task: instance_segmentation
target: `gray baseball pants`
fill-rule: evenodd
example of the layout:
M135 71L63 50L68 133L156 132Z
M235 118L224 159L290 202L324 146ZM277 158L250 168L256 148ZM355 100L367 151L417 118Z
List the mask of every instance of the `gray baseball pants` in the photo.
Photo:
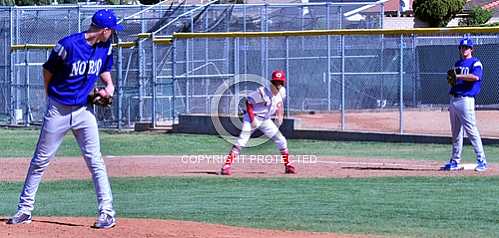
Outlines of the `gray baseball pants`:
M28 170L23 189L20 195L20 200L18 206L18 210L30 214L34 207L36 193L44 172L51 160L55 155L66 133L70 130L72 130L91 175L96 193L99 213L106 213L112 216L116 215L112 203L113 199L105 165L100 152L100 144L97 123L92 107L83 106L66 106L49 99L46 112L44 116L43 123L37 145Z

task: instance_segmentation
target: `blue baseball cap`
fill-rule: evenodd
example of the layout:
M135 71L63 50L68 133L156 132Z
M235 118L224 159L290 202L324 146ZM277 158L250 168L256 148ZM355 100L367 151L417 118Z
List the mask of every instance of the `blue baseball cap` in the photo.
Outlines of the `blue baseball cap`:
M93 15L92 20L92 24L99 28L106 28L115 30L120 31L124 29L125 28L121 25L116 22L118 22L116 17L113 11L109 9L102 9L100 10L99 10Z
M460 42L459 46L462 47L460 46L465 46L471 48L473 48L473 42L471 38L463 38Z

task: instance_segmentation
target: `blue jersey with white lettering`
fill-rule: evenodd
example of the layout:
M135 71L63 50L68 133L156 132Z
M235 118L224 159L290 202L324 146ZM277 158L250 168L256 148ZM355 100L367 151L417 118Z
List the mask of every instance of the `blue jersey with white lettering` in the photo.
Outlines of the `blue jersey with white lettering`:
M48 96L52 99L62 104L72 106L77 106L86 105L88 95L94 87L95 82L99 79L99 75L104 72L110 72L113 64L112 54L111 41L97 43L93 46L89 45L85 38L85 32L81 32L66 37L60 40L53 49L47 61L43 67L54 75L48 86Z
M475 97L480 91L483 72L483 68L482 64L478 58L473 57L468 59L460 59L455 63L454 68L457 74L472 74L478 77L480 79L477 81L465 81L461 79L457 79L455 86L451 87L449 93L456 96L466 96Z

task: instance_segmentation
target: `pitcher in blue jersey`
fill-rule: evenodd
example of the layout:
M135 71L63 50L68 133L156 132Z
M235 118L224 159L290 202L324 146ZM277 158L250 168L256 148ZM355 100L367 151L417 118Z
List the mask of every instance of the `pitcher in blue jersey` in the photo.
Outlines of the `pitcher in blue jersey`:
M476 124L475 109L475 98L480 91L483 72L483 68L482 64L478 58L472 56L473 48L473 41L469 38L465 38L460 41L459 50L461 58L454 65L453 69L456 74L456 79L449 89L450 99L449 111L452 135L452 148L450 161L441 168L450 171L464 169L460 164L461 160L461 154L463 146L463 133L466 133L472 145L476 155L477 165L474 170L481 172L487 170L487 164L485 155L482 144L481 138Z
M103 97L113 97L114 87L110 73L113 63L112 50L110 39L115 30L122 30L122 26L117 23L117 18L111 10L104 9L96 12L92 18L92 23L87 31L70 35L60 40L53 49L47 61L43 66L43 72L44 84L47 95L47 109L45 113L39 139L33 157L31 161L18 206L17 213L6 222L10 224L31 223L31 214L34 207L36 193L44 171L54 156L66 133L71 130L77 141L88 168L91 173L97 197L98 209L98 218L94 225L95 228L111 228L116 224L112 193L105 165L100 152L100 144L97 123L92 106L88 105L87 97L94 87L95 82L99 79L107 86L98 92Z

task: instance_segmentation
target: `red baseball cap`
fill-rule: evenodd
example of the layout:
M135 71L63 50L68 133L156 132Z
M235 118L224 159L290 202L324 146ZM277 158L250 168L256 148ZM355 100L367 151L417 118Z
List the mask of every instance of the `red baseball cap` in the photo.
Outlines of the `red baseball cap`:
M285 72L282 70L274 70L272 73L272 79L270 80L275 81L280 81L284 83L286 80Z

